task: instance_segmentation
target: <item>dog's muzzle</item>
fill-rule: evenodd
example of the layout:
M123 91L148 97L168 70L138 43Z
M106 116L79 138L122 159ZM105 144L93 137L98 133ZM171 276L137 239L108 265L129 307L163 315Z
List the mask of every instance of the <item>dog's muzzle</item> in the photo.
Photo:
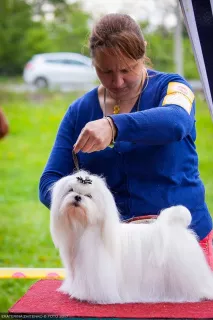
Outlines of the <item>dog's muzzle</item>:
M73 205L76 207L79 207L80 203L82 199L81 196L77 195L74 197Z
M82 196L76 195L74 198L76 202L80 202L82 198L80 197Z

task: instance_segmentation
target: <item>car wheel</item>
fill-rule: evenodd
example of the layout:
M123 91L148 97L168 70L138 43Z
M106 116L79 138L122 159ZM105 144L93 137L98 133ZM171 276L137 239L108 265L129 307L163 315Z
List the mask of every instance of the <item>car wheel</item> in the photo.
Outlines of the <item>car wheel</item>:
M39 89L46 88L48 87L48 83L46 79L42 77L38 77L34 82L35 86Z

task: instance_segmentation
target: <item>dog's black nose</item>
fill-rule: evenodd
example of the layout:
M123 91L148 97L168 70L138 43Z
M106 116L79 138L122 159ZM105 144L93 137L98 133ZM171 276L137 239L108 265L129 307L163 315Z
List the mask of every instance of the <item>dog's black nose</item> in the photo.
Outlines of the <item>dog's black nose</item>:
M76 195L75 198L76 201L79 202L81 201L81 196Z

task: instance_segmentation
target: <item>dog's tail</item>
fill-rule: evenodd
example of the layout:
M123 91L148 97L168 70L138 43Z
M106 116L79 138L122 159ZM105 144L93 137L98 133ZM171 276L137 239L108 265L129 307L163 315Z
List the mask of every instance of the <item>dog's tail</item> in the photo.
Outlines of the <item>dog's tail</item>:
M179 206L173 206L169 208L162 210L159 216L158 220L163 222L167 222L170 225L180 225L186 228L190 225L192 218L189 210L185 207L181 205L177 205Z

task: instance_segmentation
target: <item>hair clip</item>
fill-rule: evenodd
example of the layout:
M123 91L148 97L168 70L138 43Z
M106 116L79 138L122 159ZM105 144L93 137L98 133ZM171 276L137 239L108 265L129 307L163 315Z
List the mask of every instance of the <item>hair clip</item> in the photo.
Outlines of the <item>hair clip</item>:
M77 179L80 183L85 184L92 184L92 180L91 179L87 177L84 179L81 177L77 177Z

